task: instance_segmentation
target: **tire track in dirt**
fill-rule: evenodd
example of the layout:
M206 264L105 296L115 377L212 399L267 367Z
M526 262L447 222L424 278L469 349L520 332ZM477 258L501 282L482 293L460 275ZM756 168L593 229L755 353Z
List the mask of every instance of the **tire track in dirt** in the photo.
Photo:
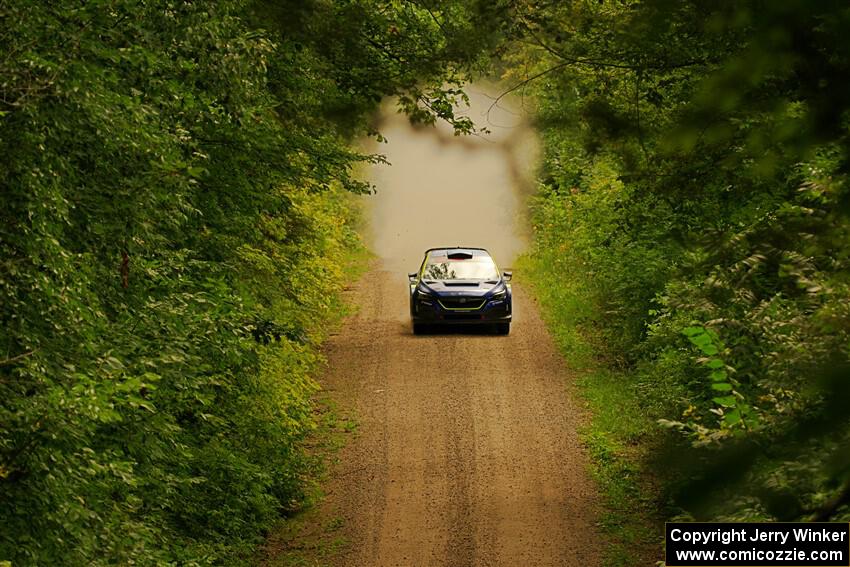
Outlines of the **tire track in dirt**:
M519 285L514 292L518 319L509 337L463 332L413 336L408 325L404 277L379 267L367 274L354 292L361 310L327 346L328 368L322 382L342 404L353 406L360 420L359 433L340 454L342 464L331 479L326 504L343 518L343 530L351 546L335 563L344 566L508 566L597 565L601 545L595 527L596 499L577 432L582 413L568 394L570 377L531 301Z

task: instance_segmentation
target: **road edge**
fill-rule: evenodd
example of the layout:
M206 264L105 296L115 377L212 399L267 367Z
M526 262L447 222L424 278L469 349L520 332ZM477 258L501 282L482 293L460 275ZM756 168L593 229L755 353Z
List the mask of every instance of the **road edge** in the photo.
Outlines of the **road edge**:
M663 531L663 518L658 512L660 490L646 466L646 458L651 448L650 438L656 425L639 406L631 391L632 375L605 367L594 359L591 345L572 321L558 316L557 297L552 292L553 285L544 267L538 263L532 251L517 258L514 274L538 306L540 315L566 364L575 374L576 380L565 385L565 395L573 395L585 411L581 417L580 439L586 447L590 462L590 473L601 497L602 508L599 525L608 542L603 557L603 567L629 567L654 564L662 559L660 535Z

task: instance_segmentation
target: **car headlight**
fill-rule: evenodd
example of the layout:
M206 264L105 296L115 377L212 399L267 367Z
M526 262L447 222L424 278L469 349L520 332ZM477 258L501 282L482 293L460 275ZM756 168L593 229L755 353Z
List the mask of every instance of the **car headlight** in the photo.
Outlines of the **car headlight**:
M502 300L506 298L507 294L507 288L503 286L502 288L498 290L490 296L490 300Z
M417 287L414 293L415 299L422 301L426 301L430 302L434 297L428 292L424 290L420 287Z

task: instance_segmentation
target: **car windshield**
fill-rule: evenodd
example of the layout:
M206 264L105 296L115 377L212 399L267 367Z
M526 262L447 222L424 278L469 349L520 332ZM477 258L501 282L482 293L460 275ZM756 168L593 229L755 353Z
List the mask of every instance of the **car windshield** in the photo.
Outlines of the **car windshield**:
M493 260L485 257L477 257L473 259L464 259L458 260L442 258L437 261L430 258L423 273L423 279L428 280L499 280L499 274Z

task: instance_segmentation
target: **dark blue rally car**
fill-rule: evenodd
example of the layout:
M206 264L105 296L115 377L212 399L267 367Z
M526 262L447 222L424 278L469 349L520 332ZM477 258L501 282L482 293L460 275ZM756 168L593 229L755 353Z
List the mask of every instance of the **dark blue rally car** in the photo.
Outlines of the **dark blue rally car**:
M409 273L410 287L410 308L414 333L420 334L434 325L479 325L484 324L493 325L499 334L509 334L512 315L511 272L501 273L490 255L485 249L464 247L442 247L427 250L419 272Z

